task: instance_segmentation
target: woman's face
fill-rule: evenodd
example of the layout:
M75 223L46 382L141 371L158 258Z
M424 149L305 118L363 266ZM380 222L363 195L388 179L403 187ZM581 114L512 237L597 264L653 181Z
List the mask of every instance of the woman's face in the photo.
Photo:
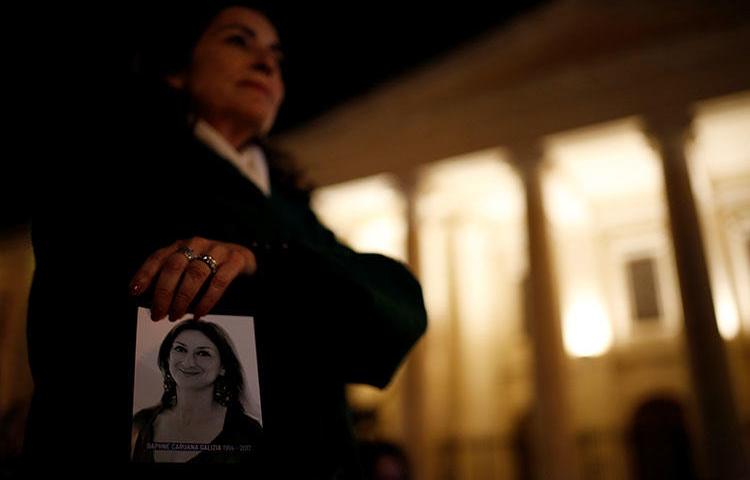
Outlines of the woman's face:
M176 383L180 388L193 389L201 389L211 386L219 375L224 374L218 349L214 343L204 334L195 330L185 330L175 338L169 357L169 370Z
M193 52L192 62L187 71L168 77L167 82L174 87L186 91L191 98L195 112L200 117L215 125L231 123L234 128L254 130L258 133L264 134L270 130L284 96L284 87L280 70L281 53L278 35L274 27L265 16L251 9L240 7L231 7L223 10L215 17L200 38Z

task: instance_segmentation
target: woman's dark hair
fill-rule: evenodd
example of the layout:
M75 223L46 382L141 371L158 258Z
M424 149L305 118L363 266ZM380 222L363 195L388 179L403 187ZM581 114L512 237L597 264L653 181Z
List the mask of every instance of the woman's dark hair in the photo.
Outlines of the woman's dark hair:
M216 345L224 372L217 380L214 386L214 397L223 404L242 407L239 399L244 389L244 379L241 366L233 347L231 340L225 331L218 325L214 323L200 320L191 319L180 322L172 328L162 341L158 355L158 365L164 378L165 386L165 391L162 397L162 406L173 406L176 400L175 394L166 386L173 381L169 367L169 358L175 340L180 333L189 330L194 330L203 334Z
M267 17L278 31L281 17L278 2L264 1L199 0L194 2L159 2L159 6L149 7L149 11L144 13L143 18L147 18L137 43L133 67L137 74L156 80L162 80L165 76L183 71L191 64L192 53L200 38L217 15L224 10L231 7L242 7L255 10Z

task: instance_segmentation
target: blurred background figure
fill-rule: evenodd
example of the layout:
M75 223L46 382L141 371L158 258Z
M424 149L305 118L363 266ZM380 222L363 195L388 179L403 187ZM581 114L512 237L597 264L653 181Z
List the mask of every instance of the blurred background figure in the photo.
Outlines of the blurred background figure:
M378 441L360 443L360 453L364 474L365 480L409 480L412 478L409 473L409 465L408 460L403 450L396 445L388 442Z

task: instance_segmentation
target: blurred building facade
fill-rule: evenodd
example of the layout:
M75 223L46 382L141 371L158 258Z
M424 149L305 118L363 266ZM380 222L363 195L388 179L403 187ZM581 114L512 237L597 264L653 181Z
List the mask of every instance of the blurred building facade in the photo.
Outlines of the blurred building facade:
M750 9L741 2L569 0L549 3L439 60L339 108L281 139L322 187L315 195L315 209L338 236L359 249L386 253L407 262L423 283L431 323L427 334L385 392L353 386L350 395L362 437L385 439L406 446L418 479L551 478L580 479L736 478L750 441L750 61Z

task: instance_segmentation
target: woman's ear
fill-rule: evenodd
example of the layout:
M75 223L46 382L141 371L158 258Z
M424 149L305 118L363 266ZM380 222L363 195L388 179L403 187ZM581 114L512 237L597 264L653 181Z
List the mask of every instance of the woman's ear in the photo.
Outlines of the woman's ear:
M165 78L166 83L171 87L177 90L184 90L186 85L186 77L185 73L182 72L174 74L168 75Z
M224 368L222 367L220 371L220 375L219 373L220 376L224 376L226 372Z

